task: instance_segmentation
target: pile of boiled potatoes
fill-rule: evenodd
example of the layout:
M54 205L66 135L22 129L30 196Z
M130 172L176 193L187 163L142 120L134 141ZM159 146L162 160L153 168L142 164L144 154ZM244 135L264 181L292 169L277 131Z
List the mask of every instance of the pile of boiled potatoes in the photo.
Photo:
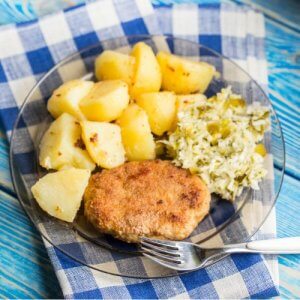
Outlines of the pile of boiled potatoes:
M32 187L33 194L41 207L51 215L66 221L73 221L79 206L91 172L97 166L108 169L116 167L127 161L155 159L156 155L156 149L154 136L160 136L167 132L175 129L177 112L188 102L203 101L203 93L207 88L216 72L213 66L204 62L196 62L164 52L159 52L156 56L150 46L140 41L134 46L129 56L115 51L105 51L95 60L95 77L100 81L95 82L78 79L66 82L54 91L48 102L48 109L51 115L55 118L41 140L39 159L40 165L45 168L60 171L47 174Z

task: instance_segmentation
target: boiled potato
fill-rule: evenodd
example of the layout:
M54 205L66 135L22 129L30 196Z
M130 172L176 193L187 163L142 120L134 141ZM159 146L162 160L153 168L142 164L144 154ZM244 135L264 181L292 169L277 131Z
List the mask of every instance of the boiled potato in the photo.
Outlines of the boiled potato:
M79 80L73 80L65 83L55 90L52 95L48 102L47 107L52 116L55 118L59 117L63 113L68 113L72 115L78 119L81 120L85 119L84 115L79 108L79 104L80 100L86 96L90 91L93 87L94 83L90 81L86 81L78 79Z
M125 110L121 116L117 121L121 128L122 140L128 160L132 161L134 160L141 161L139 160L155 159L155 143L151 131L147 115L145 111L136 104L130 104Z
M85 146L81 138L81 130L80 123L72 116L66 113L64 113L53 122L42 138L40 145L40 152L39 159L40 165L47 169L59 169L72 167L92 170L96 167L85 148Z
M103 122L98 122L84 121L81 122L82 132L82 137L85 144L90 155L98 166L109 169L116 167L124 163L125 159L125 153L124 148L122 143L121 132L119 125Z
M133 79L132 86L130 90L131 96L135 99L139 94L149 92L157 92L160 90L162 78L161 71L155 56L151 47L141 41L134 46L131 54L136 60L135 73Z
M117 119L121 115L123 111L127 106L129 102L128 86L124 81L118 80L110 80L108 81L103 81L95 83L94 86L90 92L86 97L82 99L79 105L81 110L87 119L91 121L97 121L101 122L104 121L109 122Z
M110 80L119 79L125 81L129 86L133 79L134 70L135 66L135 58L131 56L120 53L113 51L107 50L97 57L95 64L95 75L98 80Z
M173 123L176 115L176 106L175 108L176 101L176 97L174 93L170 92L157 92L155 93L145 93L138 96L136 100L137 104L145 110L148 116L151 129L151 131L157 135L161 135L165 132L171 129Z
M73 221L80 206L84 192L87 186L90 175L90 170L70 168L72 169L63 170L53 173L49 173L40 179L31 189L33 195L40 207L50 215L64 221L71 222Z
M163 52L159 52L157 55L157 59L159 63L161 70L163 79L162 80L162 88L168 91L172 91L178 94L186 94L198 92L203 93L207 88L214 76L215 70L214 66L204 62L195 62L182 58L178 56Z

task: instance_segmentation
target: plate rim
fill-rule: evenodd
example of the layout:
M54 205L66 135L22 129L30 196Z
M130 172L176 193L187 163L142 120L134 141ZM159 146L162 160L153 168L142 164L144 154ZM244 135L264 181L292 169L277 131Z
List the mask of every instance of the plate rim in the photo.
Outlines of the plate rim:
M31 215L27 211L21 200L22 197L17 186L13 164L13 138L16 132L17 127L27 102L42 82L53 72L70 60L83 53L97 47L101 46L101 43L125 39L147 39L160 38L177 40L189 43L196 47L206 49L217 56L227 60L234 65L241 71L249 77L259 89L267 100L278 125L280 134L281 135L283 156L281 175L278 191L274 195L274 199L263 219L254 231L246 239L240 242L246 242L252 239L253 236L258 232L272 211L276 203L281 190L285 174L286 158L285 142L281 124L274 107L272 103L264 90L250 74L229 57L199 43L191 41L187 39L175 37L167 35L136 34L138 35L126 35L104 40L84 48L69 55L62 59L45 73L30 90L19 109L18 115L14 123L9 140L9 165L13 186L17 196L17 198L22 208L41 236L43 238L54 247L68 257L79 263L83 266L85 266L103 273L109 274L114 276L118 276L130 278L147 279L156 279L176 276L196 271L175 272L177 273L160 276L136 276L124 274L118 274L99 269L81 261L65 251L61 249L56 245L47 237L43 233ZM237 216L247 201L245 201L233 216L229 219L213 234L203 240L202 242L206 241L210 238L224 230ZM198 269L197 270L213 265L231 254L223 254L225 255L205 266Z

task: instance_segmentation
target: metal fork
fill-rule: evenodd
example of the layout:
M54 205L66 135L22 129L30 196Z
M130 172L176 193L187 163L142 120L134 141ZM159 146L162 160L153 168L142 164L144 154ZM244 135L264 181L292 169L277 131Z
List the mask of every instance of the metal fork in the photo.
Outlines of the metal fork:
M181 271L195 270L204 267L210 263L218 260L232 253L250 253L273 254L300 254L300 237L290 237L288 238L274 239L253 241L238 244L226 245L221 248L209 248L188 242L181 242L142 238L140 244L144 256L149 258L159 264L168 268Z

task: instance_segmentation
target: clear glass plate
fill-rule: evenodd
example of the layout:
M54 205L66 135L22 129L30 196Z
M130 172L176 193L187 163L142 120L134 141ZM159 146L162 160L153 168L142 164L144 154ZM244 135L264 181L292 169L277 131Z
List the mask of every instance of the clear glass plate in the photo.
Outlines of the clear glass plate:
M204 243L210 246L215 246L246 241L258 230L268 215L276 200L282 184L285 162L285 156L284 143L280 124L273 108L262 88L244 71L237 65L227 58L206 47L187 41L164 36L130 36L105 41L76 53L59 63L44 76L28 95L21 109L13 130L11 139L10 162L11 170L14 186L21 204L43 237L62 252L80 263L100 271L116 275L140 278L153 278L177 275L177 272L159 266L141 255L137 245L125 243L96 231L88 224L80 211L74 223L70 224L54 219L40 209L31 194L30 187L46 172L38 165L38 146L41 138L53 119L46 109L46 103L53 90L66 81L78 78L93 79L94 59L105 49L110 49L128 53L133 45L137 42L142 41L150 45L155 52L161 50L170 52L196 60L206 61L214 65L220 74L219 78L213 80L206 93L209 96L219 92L221 88L231 85L234 92L241 94L248 103L257 101L270 107L272 129L265 134L264 140L268 153L265 160L269 171L265 179L261 182L259 192L247 188L233 204L214 195L209 214L196 228L189 239L196 243Z

